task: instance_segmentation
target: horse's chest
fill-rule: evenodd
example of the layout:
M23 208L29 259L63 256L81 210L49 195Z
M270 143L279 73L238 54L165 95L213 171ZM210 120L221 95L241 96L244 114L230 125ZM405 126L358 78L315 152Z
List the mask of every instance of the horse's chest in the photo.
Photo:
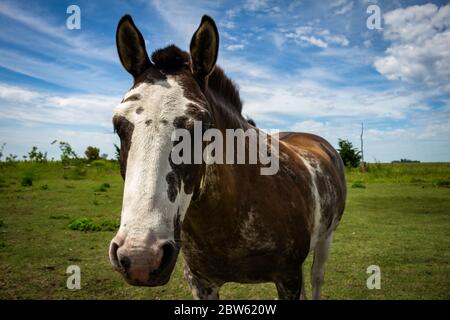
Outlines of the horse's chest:
M184 256L191 270L202 276L218 283L230 282L230 281L246 283L270 281L274 278L276 270L283 270L287 264L295 264L300 258L298 254L298 246L294 240L280 237L280 233L276 232L276 228L271 229L269 225L260 224L251 216L236 224L231 228L221 225L205 227L199 235L194 228L184 228L182 238Z

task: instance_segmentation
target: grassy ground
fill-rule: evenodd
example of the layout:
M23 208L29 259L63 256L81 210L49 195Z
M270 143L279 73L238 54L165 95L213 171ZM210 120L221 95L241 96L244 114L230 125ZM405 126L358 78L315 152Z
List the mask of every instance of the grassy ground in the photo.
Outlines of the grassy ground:
M140 288L127 285L118 273L112 271L108 257L108 247L115 231L94 231L86 232L69 229L69 223L78 218L90 218L89 223L107 230L114 230L120 216L121 198L123 183L116 164L109 162L97 162L88 167L84 165L66 170L60 163L37 164L23 163L12 165L2 164L0 168L0 299L165 299L192 298L182 275L180 259L168 285L158 288ZM334 239L331 256L328 263L323 298L328 299L450 299L450 164L379 164L370 166L365 174L355 170L347 172L349 191L347 208ZM241 285L232 283L224 286L220 293L222 298L274 299L277 293L273 284ZM381 267L381 290L368 290L366 286L366 268L372 264ZM68 265L78 265L81 269L81 290L70 291L66 287ZM307 259L305 269L308 283L311 260ZM312 289L307 285L309 297Z

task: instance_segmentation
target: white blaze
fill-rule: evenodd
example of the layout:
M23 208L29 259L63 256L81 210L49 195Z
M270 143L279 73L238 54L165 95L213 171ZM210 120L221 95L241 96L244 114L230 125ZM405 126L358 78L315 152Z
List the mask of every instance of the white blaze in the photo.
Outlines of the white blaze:
M140 94L140 99L125 102L119 105L113 113L117 116L123 116L134 125L131 141L131 145L128 155L121 218L121 224L118 235L127 236L127 241L134 240L138 242L144 241L150 236L163 239L173 240L174 221L178 208L182 219L190 201L191 195L186 195L182 187L173 203L168 198L168 184L166 180L167 174L172 171L169 160L172 147L171 135L174 129L174 118L185 115L186 105L192 102L183 96L183 89L174 79L169 79L152 84L148 83L143 83L128 92L124 100L131 95ZM136 112L139 107L140 112Z

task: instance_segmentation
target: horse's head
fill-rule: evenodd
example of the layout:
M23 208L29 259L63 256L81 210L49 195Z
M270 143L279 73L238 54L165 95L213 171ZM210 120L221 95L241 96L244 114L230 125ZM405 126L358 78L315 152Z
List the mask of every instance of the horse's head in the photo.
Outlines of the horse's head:
M218 53L218 33L214 21L205 15L199 27L193 36L190 46L190 55L173 46L155 52L150 60L147 54L143 37L134 24L130 16L124 16L119 22L116 35L117 48L122 65L134 77L134 85L114 112L113 119L114 127L121 140L120 161L121 173L125 181L120 229L110 244L110 260L115 269L119 271L131 285L157 286L165 284L169 279L178 255L181 225L191 200L201 182L204 166L196 164L174 164L171 157L173 146L172 135L175 129L194 130L194 119L209 123L208 103L204 94L204 90L208 75L213 71Z

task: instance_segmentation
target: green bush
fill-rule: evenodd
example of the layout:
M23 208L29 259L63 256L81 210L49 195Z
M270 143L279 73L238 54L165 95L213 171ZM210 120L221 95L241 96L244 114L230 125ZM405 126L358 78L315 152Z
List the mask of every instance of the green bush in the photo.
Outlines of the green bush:
M49 219L60 220L62 219L67 220L71 218L67 215L51 215L50 214Z
M351 167L355 168L359 166L362 156L361 157L361 152L354 148L351 142L347 140L345 140L339 139L338 144L339 146L338 151L346 167Z
M85 152L85 155L88 161L92 161L99 160L100 158L100 149L92 146L88 146Z
M49 185L45 184L40 187L42 191L43 190L48 190L48 186Z
M441 187L449 187L450 189L450 179L445 179L447 180L441 179L440 179L435 182L435 184L436 186Z
M27 172L22 176L21 185L25 187L27 187L32 186L34 178L34 177L33 173L29 172Z
M360 188L365 189L366 187L362 181L355 181L352 185L351 187L354 188Z
M85 231L116 231L120 224L118 222L110 220L105 220L98 223L94 222L92 219L84 217L80 218L78 218L70 222L68 226L70 230Z
M94 160L96 161L92 161L91 164L92 166L99 167L105 167L106 163L106 161L104 160Z
M28 157L29 161L34 162L47 162L47 152L44 153L38 150L39 149L35 146L33 146L31 151L28 153Z
M107 188L110 188L110 184L108 183L104 183L102 184L94 190L97 192L105 192L109 189Z

